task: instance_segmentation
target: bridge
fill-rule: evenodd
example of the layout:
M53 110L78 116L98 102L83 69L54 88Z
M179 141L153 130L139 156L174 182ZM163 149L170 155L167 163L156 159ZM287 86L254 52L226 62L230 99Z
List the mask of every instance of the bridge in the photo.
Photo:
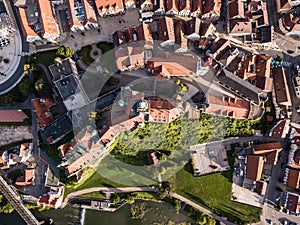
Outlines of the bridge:
M40 225L39 221L35 218L33 214L24 206L20 197L7 183L2 177L1 175L0 178L0 190L7 199L11 203L14 208L19 214L26 223L28 225Z

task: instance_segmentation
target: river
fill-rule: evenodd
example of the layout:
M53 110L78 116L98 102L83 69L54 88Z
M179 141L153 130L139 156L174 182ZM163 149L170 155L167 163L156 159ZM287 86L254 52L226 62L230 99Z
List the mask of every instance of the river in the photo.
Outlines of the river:
M164 202L142 201L135 201L138 205L144 202L145 210L146 212L142 219L131 219L131 205L127 204L122 207L115 212L105 212L101 211L89 210L84 211L69 205L63 209L53 210L49 210L41 212L34 210L34 214L41 219L53 219L55 225L152 225L156 223L166 223L171 220L177 223L184 222L191 222L192 224L196 224L193 220L186 215L181 213L177 213L172 205ZM9 214L0 214L0 225L25 225L25 224L16 212ZM84 220L80 217L84 216Z

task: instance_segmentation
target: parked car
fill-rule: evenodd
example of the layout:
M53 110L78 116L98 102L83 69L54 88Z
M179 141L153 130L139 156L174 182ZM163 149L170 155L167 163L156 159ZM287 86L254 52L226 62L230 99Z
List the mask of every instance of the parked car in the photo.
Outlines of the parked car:
M266 219L267 223L271 224L272 225L273 223L273 221L269 219Z

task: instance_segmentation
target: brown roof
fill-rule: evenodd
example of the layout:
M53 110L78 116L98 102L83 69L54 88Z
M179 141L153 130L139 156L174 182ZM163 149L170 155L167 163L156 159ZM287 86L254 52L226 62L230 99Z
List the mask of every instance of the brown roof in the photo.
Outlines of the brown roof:
M242 35L251 34L252 32L252 26L251 22L245 21L239 19L229 20L229 30L230 34Z
M147 62L147 66L150 71L156 76L159 76L168 78L172 76L189 76L196 72L197 68L198 60L198 58L194 56L172 55L166 54L165 57L157 58L152 58Z
M287 120L283 120L281 121L275 125L275 126L272 130L271 136L273 137L280 138L285 138L287 134L287 133L285 129L286 123L287 125ZM273 116L272 118L271 122L273 120Z
M287 185L288 186L296 189L299 188L300 180L300 171L299 171L295 169L290 169L292 168L288 169L288 175L286 183Z
M279 152L283 151L282 150L282 146L280 142L272 142L274 143L269 143L261 144L254 146L253 147L254 154L264 156L265 160L266 163L273 164L275 165L277 162Z
M273 80L270 76L271 72L271 66L272 58L271 56L259 55L251 55L245 54L245 59L240 62L240 68L235 71L240 78L253 81L257 87L261 89L266 91L270 91L272 90Z
M287 195L286 202L286 206L285 208L295 213L298 213L300 208L300 204L299 195L294 194L292 193L288 193Z
M208 100L209 107L206 110L207 113L211 113L219 115L230 116L234 117L235 118L248 118L248 116L250 109L250 104L249 102L245 100L227 97L218 97L210 95L209 95L207 100Z
M157 165L159 162L158 155L156 151L151 151L147 153L147 157L150 164L152 164Z
M34 169L26 169L23 176L17 178L16 183L17 186L25 186L32 185L32 181L34 177Z
M292 7L289 0L276 0L277 10L277 12L285 12L291 9Z
M172 40L175 41L174 24L173 19L169 17L164 17L162 18L157 20L158 34L158 39L163 42L168 40Z
M228 2L228 8L229 18L238 17L243 18L244 16L244 3L240 0L233 0Z
M221 0L208 0L204 1L204 2L202 11L203 15L209 13L214 14L218 16L220 16L221 8Z
M288 106L291 105L291 99L287 82L283 67L276 67L278 68L273 68L272 71L274 83L275 94L277 103L280 105L284 105Z
M22 122L26 119L28 119L28 116L21 110L0 110L0 122Z
M257 155L247 155L246 175L246 179L247 178L251 180L256 181L260 180L262 174L264 162L263 156Z
M52 98L45 98L43 99L32 99L32 104L37 117L39 128L40 128L44 127L50 124L53 120L53 118L51 114L50 109L52 106L56 105Z
M254 192L255 192L260 195L264 196L266 192L267 188L267 182L263 181L257 181L255 185Z

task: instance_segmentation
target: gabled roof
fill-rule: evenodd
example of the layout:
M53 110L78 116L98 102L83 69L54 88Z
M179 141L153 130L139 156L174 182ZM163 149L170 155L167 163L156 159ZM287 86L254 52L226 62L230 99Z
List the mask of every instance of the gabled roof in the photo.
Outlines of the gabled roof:
M236 17L238 17L243 18L244 16L244 3L240 0L233 0L228 2L228 7L229 19Z
M296 189L299 188L300 182L300 171L296 169L289 168L287 172L288 176L287 174L287 180L286 182L287 186L291 187Z
M43 37L47 39L52 40L58 38L59 34L59 30L53 12L52 5L51 1L47 0L39 0L39 9L40 7L42 25L44 29Z
M256 181L260 180L262 174L264 162L263 156L257 155L247 155L246 173L246 178L250 179L251 180Z
M262 90L254 86L247 81L242 79L225 69L223 69L219 75L218 74L217 80L228 87L232 88L235 92L237 94L238 94L244 98L251 99L254 103L258 104L260 101L260 95L263 93Z
M269 143L261 144L253 146L254 155L255 154L264 156L265 160L266 163L273 164L275 165L277 162L279 152L283 151L282 150L282 146L280 142L272 142L274 143Z
M27 41L31 41L29 40L33 38L36 39L40 39L39 35L34 31L33 27L31 27L28 23L29 21L27 19L26 12L25 8L19 7L18 6L19 12L19 19L24 35L25 36Z
M291 100L289 89L287 82L285 73L283 67L276 67L278 68L273 68L272 71L274 83L274 87L276 99L276 102L280 105L285 105L287 106L292 105Z
M250 109L250 104L249 102L245 100L227 97L218 97L210 95L208 95L207 101L209 105L205 112L207 113L211 113L219 115L227 116L231 116L235 118L248 118L248 116Z
M286 192L286 197L285 208L290 211L296 213L298 213L300 210L300 196L296 194L288 192Z
M0 122L22 122L26 119L28 119L28 116L21 110L0 110Z
M168 17L164 17L160 19L159 19L156 21L158 29L158 39L163 42L168 41L168 40L175 41L174 23L172 18Z

